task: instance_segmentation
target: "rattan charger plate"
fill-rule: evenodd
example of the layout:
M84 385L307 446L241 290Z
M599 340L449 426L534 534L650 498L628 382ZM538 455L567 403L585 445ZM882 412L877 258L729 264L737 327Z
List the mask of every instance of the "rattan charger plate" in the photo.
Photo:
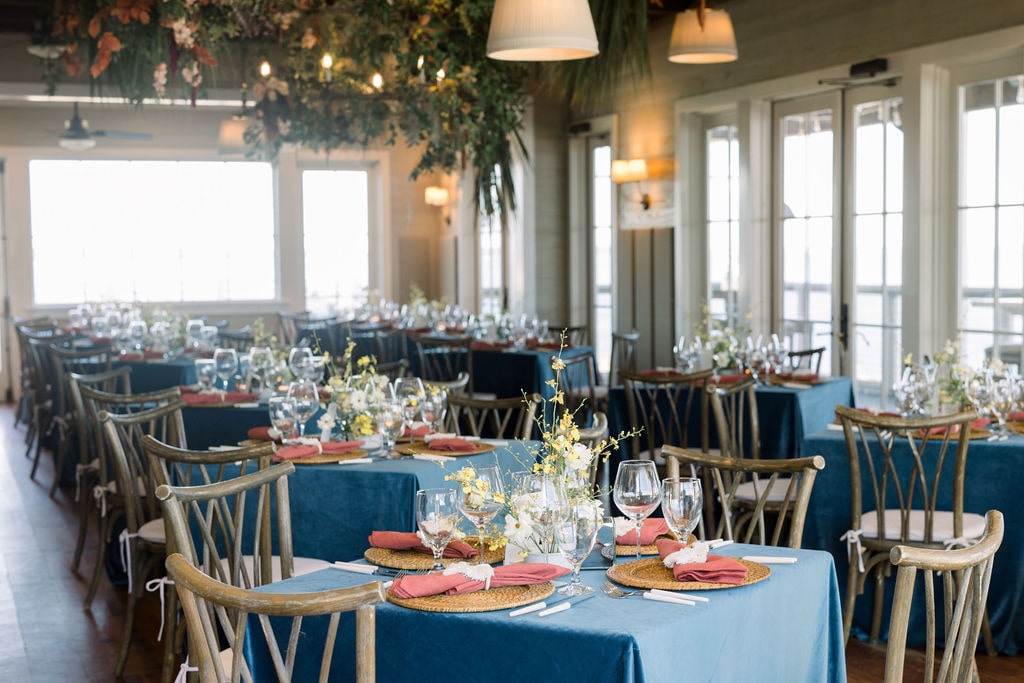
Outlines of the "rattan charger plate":
M429 553L423 553L413 550L396 550L371 547L364 552L364 558L372 564L395 569L418 570L428 570L434 567L433 556ZM504 558L504 547L493 550L485 549L484 561L489 564L501 563ZM441 563L446 566L458 562L475 562L475 558L442 558ZM473 547L477 547L477 543L472 543Z
M736 560L748 568L747 579L741 584L736 585L732 584L700 582L682 582L676 581L671 570L663 564L661 558L649 558L614 565L606 571L607 577L623 585L637 588L685 591L723 589L749 585L762 581L770 576L772 570L765 565L738 558Z
M1018 434L1024 434L1024 422L1016 421L1007 421L1006 426L1009 431Z
M342 453L329 454L325 453L313 456L302 458L295 458L289 460L296 465L307 465L333 463L365 457L367 456L367 451L363 449L355 449Z
M630 544L614 543L615 555L619 557L636 556L636 548L635 544ZM641 555L658 555L658 550L656 544L640 545L640 551ZM612 560L613 546L609 544L601 548L601 555L607 559ZM675 539L675 535L671 531L660 537L664 538ZM688 545L696 542L695 536L691 535L688 541Z
M540 583L518 586L506 586L456 595L437 595L412 598L398 598L388 591L387 596L388 600L397 605L422 611L456 613L482 612L508 609L532 603L550 596L554 591L554 584L549 581Z
M418 440L417 442L409 443L396 446L396 451L400 453L408 455L425 454L456 457L465 456L471 456L489 452L495 450L495 445L490 443L480 442L472 442L475 447L475 451L458 451L436 450L429 448L430 445Z

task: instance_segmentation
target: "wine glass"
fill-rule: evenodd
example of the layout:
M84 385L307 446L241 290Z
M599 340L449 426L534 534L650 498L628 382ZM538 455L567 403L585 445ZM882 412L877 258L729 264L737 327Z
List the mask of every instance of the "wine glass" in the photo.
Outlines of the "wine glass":
M228 348L217 348L214 353L213 360L216 367L216 372L223 382L223 389L226 393L229 388L229 382L238 370L239 362L237 350Z
M690 535L700 521L703 502L701 481L697 478L681 477L665 478L662 482L662 501L661 505L665 521L680 542L687 543Z
M217 376L217 371L215 363L212 359L197 359L195 362L195 368L197 380L200 388L200 393L210 393L213 389L214 384Z
M204 325L201 329L200 335L202 348L206 350L215 349L217 346L219 332L219 328L213 325Z
M500 511L504 505L503 485L501 475L496 465L487 465L483 466L471 466L462 469L469 475L463 483L458 503L459 510L476 528L480 548L476 564L484 564L486 526Z
M296 380L301 380L306 378L309 371L309 366L313 365L313 355L311 347L293 347L289 353L288 364L290 370L293 376Z
M319 392L315 383L309 380L299 380L289 384L287 396L294 400L300 440L304 435L307 421L315 415L319 409Z
M128 329L128 333L131 340L133 348L140 351L144 350L144 344L148 329L147 325L145 321L136 319L129 323Z
M431 386L425 393L420 413L422 419L428 426L430 430L436 433L441 431L447 407L447 394L441 387Z
M417 491L415 503L417 525L421 533L421 537L432 551L434 559L433 571L445 570L441 560L445 549L454 536L459 523L458 491L450 488L432 488Z
M581 595L593 592L593 588L583 584L580 578L580 570L582 563L593 549L598 531L602 524L603 520L598 507L593 500L581 500L569 504L563 508L563 513L554 523L554 534L559 550L570 566L572 573L569 584L559 589L559 593L566 595Z
M394 450L397 438L401 436L405 424L402 404L396 400L384 400L377 407L377 423L378 431L382 437L382 447L385 457L395 457L399 455Z
M274 365L274 357L272 349L268 347L258 347L254 346L249 349L250 368L252 375L252 385L254 389L257 385L261 390L267 388L267 384L269 380L270 373Z
M417 418L420 414L423 400L426 394L422 381L417 377L400 377L395 380L394 385L395 398L402 404L405 423L411 435Z
M204 323L202 319L191 319L187 321L186 328L186 333L188 340L188 344L190 348L198 349L201 341L201 334Z
M295 401L287 396L282 396L271 396L268 401L269 416L272 426L281 433L281 437L283 442L290 440L294 435L296 428L297 418L296 414Z
M626 517L634 520L636 527L636 557L641 558L640 534L643 522L658 506L662 499L661 485L654 461L646 460L628 460L620 463L614 484L613 497L615 504Z
M567 503L563 489L551 476L529 472L517 472L513 476L516 499L515 504L520 511L527 511L535 529L538 549L547 554L551 549L555 522L563 513Z

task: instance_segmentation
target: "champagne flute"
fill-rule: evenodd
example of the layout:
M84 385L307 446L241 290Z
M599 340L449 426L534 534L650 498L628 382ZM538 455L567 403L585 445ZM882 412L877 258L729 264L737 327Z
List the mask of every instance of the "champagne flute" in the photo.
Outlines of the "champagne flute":
M613 498L616 505L623 514L635 522L636 530L636 558L641 558L641 548L640 537L643 521L658 507L662 496L661 486L654 461L646 460L628 460L620 463L616 476L613 493Z
M559 550L571 567L572 573L569 584L559 589L560 594L572 596L594 592L592 588L583 584L580 578L580 570L582 563L593 549L598 531L604 521L594 500L581 500L572 503L563 508L563 515L554 523L554 534Z
M271 396L268 401L269 415L272 426L280 433L282 442L286 442L294 436L297 420L294 400L286 396Z
M458 492L450 488L433 488L416 491L416 520L422 538L433 553L434 561L433 571L444 571L444 566L441 561L445 549L453 538L459 523Z
M223 389L226 393L229 388L229 381L235 374L238 369L238 355L236 349L224 348L217 348L214 353L213 358L217 374L223 382Z
M291 383L288 389L287 396L294 400L296 415L298 420L299 438L303 438L306 426L306 422L316 414L319 408L319 393L316 384L310 380L300 380Z
M504 506L502 478L496 465L470 466L462 470L469 470L471 474L463 484L458 503L459 510L476 528L480 548L476 564L484 564L486 527Z
M680 542L687 543L690 535L700 521L703 502L701 481L697 478L683 477L665 478L662 482L662 510L666 523Z

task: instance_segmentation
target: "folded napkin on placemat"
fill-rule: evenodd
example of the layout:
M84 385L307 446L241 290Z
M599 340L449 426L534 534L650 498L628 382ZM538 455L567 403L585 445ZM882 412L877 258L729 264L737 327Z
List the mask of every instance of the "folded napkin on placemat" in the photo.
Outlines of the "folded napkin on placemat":
M408 426L404 427L403 432L403 436L406 437L422 438L426 436L430 433L430 425L419 422L415 422Z
M201 405L213 405L225 403L231 404L236 403L249 402L259 398L259 394L244 392L224 392L216 391L209 393L200 393L189 387L181 387L182 399L186 405L190 406Z
M147 350L142 352L125 352L120 354L119 359L126 362L135 362L145 360L150 360L165 359L165 353L158 351L151 351Z
M971 422L970 429L973 431L978 431L986 429L991 423L989 419L984 417L980 417ZM947 428L945 427L934 427L929 430L929 433L934 436L942 436L946 434ZM960 425L952 425L952 434L958 434Z
M473 452L477 450L477 445L473 442L458 438L442 438L430 440L427 444L430 450L448 452Z
M640 533L640 545L648 545L654 543L659 536L667 536L671 530L663 518L648 518L643 521ZM636 531L635 524L632 520L622 519L616 519L616 530L617 534L615 543L623 545L636 545ZM628 524L630 528L626 532L621 530Z
M1024 410L1016 410L1018 411L1013 411L1008 415L1007 420L1011 421L1018 422L1024 421Z
M547 341L543 342L532 342L528 345L532 348L542 350L559 350L563 348L572 348L572 345L567 342L563 346L560 341Z
M507 342L475 341L471 343L471 348L474 350L486 350L507 349L511 347L511 343Z
M720 384L727 384L736 383L746 379L749 376L745 374L721 374L716 377L712 377L711 381Z
M390 590L397 598L414 598L440 594L453 595L471 593L489 587L528 585L546 582L567 574L570 570L562 566L551 564L519 563L494 567L493 572L489 579L477 580L462 573L463 570L473 573L478 566L482 570L491 569L489 565L469 565L465 563L457 563L446 569L444 573L434 573L423 575L409 575L395 580Z
M291 460L307 458L323 454L334 455L347 453L357 449L363 445L363 441L323 442L313 439L309 439L312 443L302 443L286 446L276 451L273 459L278 461L283 460Z
M676 581L687 582L722 583L727 584L740 585L746 580L748 571L746 567L734 558L724 556L707 554L704 562L697 562L675 563L670 556L687 548L686 544L666 538L657 540L656 544L660 556L672 571Z
M428 554L432 554L431 550L422 544L421 540L415 532L373 531L369 537L371 547L395 550L411 550ZM476 557L478 551L469 544L455 538L446 547L443 554L444 558L469 558Z
M247 438L251 440L264 441L281 441L281 435L280 431L271 426L260 426L251 428L247 432Z
M817 373L796 371L794 372L778 372L771 375L771 378L781 381L791 381L813 383L817 382L819 380L819 376Z

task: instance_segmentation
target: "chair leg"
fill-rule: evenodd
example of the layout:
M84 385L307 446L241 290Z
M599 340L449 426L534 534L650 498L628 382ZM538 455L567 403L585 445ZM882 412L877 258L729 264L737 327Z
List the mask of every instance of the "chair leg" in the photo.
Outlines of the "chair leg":
M122 637L122 645L115 671L115 677L120 678L123 674L129 653L134 627L138 598L144 582L144 573L137 568L134 561L132 567L133 575L132 580L132 589L128 594L128 601L126 605L124 627ZM127 552L132 553L136 552L134 542Z
M994 640L991 629L989 618L989 614L986 606L982 619L982 636L986 651L989 656L996 656L998 653L994 644Z
M164 622L164 655L161 676L161 683L172 683L178 671L179 662L185 660L180 656L183 639L184 620L178 623L178 607L176 589L172 586L165 586L165 607L163 616Z
M55 468L53 481L48 495L53 498L58 487L61 481L66 454L67 446L63 437L58 439L57 450L55 457Z
M90 469L82 472L76 484L77 493L79 504L79 522L75 548L70 568L73 573L77 573L79 568L92 511L96 507L91 494L93 487L97 482L94 471ZM100 525L98 521L97 526L97 533L100 534Z
M115 515L109 508L107 514L98 516L97 533L97 552L90 584L83 605L84 609L89 609L97 591L99 582L104 570L104 562L106 551L106 547L111 541L111 532Z
M875 591L873 603L871 626L869 639L871 643L878 643L881 626L882 614L884 603L885 582L884 567L879 565L874 569L875 575Z
M856 558L851 557L848 575L847 589L843 614L843 625L844 645L848 642L852 628L852 623L858 588L858 571L856 562Z

